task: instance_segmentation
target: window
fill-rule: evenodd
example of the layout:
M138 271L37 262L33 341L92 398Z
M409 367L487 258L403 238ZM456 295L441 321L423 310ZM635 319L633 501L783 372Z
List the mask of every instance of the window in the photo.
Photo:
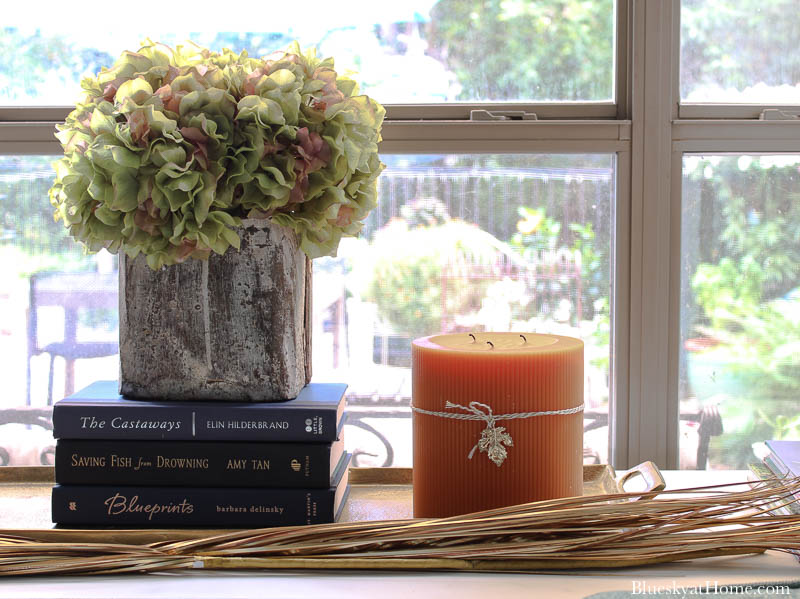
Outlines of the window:
M671 263L680 283L670 289L678 301L678 338L671 347L676 355L677 392L681 413L700 412L700 421L684 421L680 439L680 460L686 466L693 466L692 458L702 452L715 468L744 468L755 459L752 446L767 439L798 438L797 399L800 381L796 350L800 332L800 239L798 235L798 122L792 117L798 113L800 72L789 49L796 36L800 21L788 2L757 3L746 0L720 2L685 0L681 6L680 117L673 127L672 181L679 187L673 190L673 209L680 214L680 258Z
M318 321L314 323L314 375L317 380L348 381L349 439L363 438L355 460L360 464L411 465L411 340L437 332L518 331L551 332L585 339L585 397L588 422L605 423L608 415L611 252L616 172L614 154L476 154L416 155L383 154L387 167L380 179L379 208L370 215L360 239L343 241L338 257L315 261L314 299ZM587 460L607 463L608 429L604 425L587 432Z
M263 56L298 40L302 47L316 46L321 56L335 56L339 72L355 71L361 90L385 104L455 102L614 102L614 0L587 2L552 0L542 1L422 0L379 6L348 0L335 4L312 3L301 19L294 5L269 6L250 0L238 3L236 11L224 11L210 19L203 11L192 12L147 0L112 28L100 28L82 13L69 14L23 6L6 10L2 44L3 73L0 77L0 106L66 106L76 102L81 76L93 74L103 66L109 66L122 51L138 48L146 37L173 46L189 39L207 48L247 50L251 56ZM242 31L242 24L250 22L264 23L254 31ZM246 14L257 18L249 22Z
M780 0L765 3L748 0L713 1L709 0L683 0L681 8L681 42L680 99L686 103L762 104L800 104L800 60L793 50L800 31L800 21L793 2Z
M797 314L796 156L800 154L800 123L790 119L800 110L792 52L780 50L796 38L790 2L670 0L421 0L401 5L322 4L300 23L291 7L270 8L265 30L239 33L242 16L264 13L263 5L244 4L237 15L216 15L212 30L206 16L166 15L159 23L183 22L185 31L159 31L160 25L136 14L113 32L100 31L89 21L13 8L0 38L0 192L3 204L0 249L14 259L2 261L0 338L9 390L0 411L27 402L25 311L30 309L30 275L41 270L114 272L114 257L82 256L47 219L48 162L60 151L52 130L75 100L79 76L111 62L121 49L135 48L144 35L173 44L187 38L212 47L232 46L261 56L296 39L360 73L362 90L387 105L379 202L360 239L347 241L338 257L315 262L314 369L317 380L347 380L356 421L347 435L361 465L410 465L408 342L415 334L480 327L570 331L586 341L586 458L625 467L651 458L663 467L742 468L753 441L799 434L790 409L797 382L780 374L787 395L714 401L739 374L724 342L744 333L722 327L715 277L723 277L735 292L761 284L742 319L780 328L787 342L756 345L754 361L775 364L780 372L794 368L790 322ZM70 385L115 372L114 355L75 362L73 372L57 358L51 389L47 354L31 357L30 405L46 410L48 394L57 400ZM115 314L101 304L74 318L81 341L103 344L114 337ZM464 273L449 268L468 230L470 248L490 257ZM394 244L431 237L430 251L392 256ZM67 318L51 310L37 324L52 334ZM748 431L740 425L748 409L759 425ZM780 23L764 36L762 22ZM27 440L35 429L16 425Z
M800 383L799 343L800 337L800 240L797 236L800 156L794 155L706 155L686 154L683 161L681 299L680 396L683 404L719 417L723 426L710 448L709 460L719 465L743 468L752 460L752 443L798 434L797 393Z

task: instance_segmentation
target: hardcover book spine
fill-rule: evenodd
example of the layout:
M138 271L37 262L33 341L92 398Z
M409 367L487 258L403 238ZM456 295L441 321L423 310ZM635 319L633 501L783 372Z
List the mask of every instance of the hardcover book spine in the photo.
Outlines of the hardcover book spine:
M161 405L94 406L84 404L56 405L53 413L54 437L63 439L194 440L231 441L332 442L337 438L337 414L335 410L293 409L271 406L268 410L224 404L195 407L181 406L179 402L165 402Z
M234 488L224 490L203 488L96 486L55 485L52 494L52 519L57 524L81 525L164 527L208 526L219 527L266 527L328 523L334 521L338 505L341 501L334 489L274 489L270 490Z
M60 439L57 443L55 466L56 483L69 484L98 484L188 486L320 488L329 488L332 484L332 473L343 453L343 440L332 443L286 443L188 442L73 440Z
M777 455L773 452L764 457L764 462L774 474L776 476L780 478L789 475L789 470Z

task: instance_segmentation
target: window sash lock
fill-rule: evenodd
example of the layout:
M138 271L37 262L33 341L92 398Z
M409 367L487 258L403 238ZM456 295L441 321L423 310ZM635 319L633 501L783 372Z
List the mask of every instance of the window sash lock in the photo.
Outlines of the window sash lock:
M760 115L759 120L800 120L800 110L764 109Z
M523 111L510 110L506 111L492 111L481 109L475 109L470 111L470 121L498 121L521 120L538 120L536 113L531 113Z

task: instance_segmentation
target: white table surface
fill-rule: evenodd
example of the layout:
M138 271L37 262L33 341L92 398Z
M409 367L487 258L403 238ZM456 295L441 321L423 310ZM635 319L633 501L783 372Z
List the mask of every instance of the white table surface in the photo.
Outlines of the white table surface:
M0 599L40 598L47 599L85 598L90 599L111 597L118 599L235 598L276 597L284 598L419 599L427 597L489 598L506 599L540 597L551 599L582 597L603 591L643 589L727 585L795 580L800 579L800 564L794 556L772 551L761 555L706 559L648 567L617 570L587 570L536 574L329 572L209 572L199 571L137 575L90 577L40 577L0 579ZM745 472L676 472L664 472L669 488L740 481L745 479Z

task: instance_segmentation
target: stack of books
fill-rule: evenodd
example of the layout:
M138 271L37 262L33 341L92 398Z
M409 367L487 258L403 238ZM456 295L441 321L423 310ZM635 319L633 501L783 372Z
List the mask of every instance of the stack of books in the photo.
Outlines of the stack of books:
M771 440L764 442L768 451L763 457L763 464L755 463L748 465L752 474L751 480L772 481L776 479L792 478L800 476L800 441L780 440ZM782 514L800 514L800 504L796 502L784 502L779 505L773 506L773 511Z
M795 477L800 476L800 441L782 440L771 440L765 442L769 452L763 459L765 465L777 476L781 478L788 477Z
M349 493L347 476L350 457L345 451L342 433L345 384L308 384L294 400L277 403L146 401L123 398L117 392L116 381L100 381L56 403L53 414L54 435L57 439L55 465L56 484L52 492L52 518L56 524L166 528L185 527L251 528L335 522Z

